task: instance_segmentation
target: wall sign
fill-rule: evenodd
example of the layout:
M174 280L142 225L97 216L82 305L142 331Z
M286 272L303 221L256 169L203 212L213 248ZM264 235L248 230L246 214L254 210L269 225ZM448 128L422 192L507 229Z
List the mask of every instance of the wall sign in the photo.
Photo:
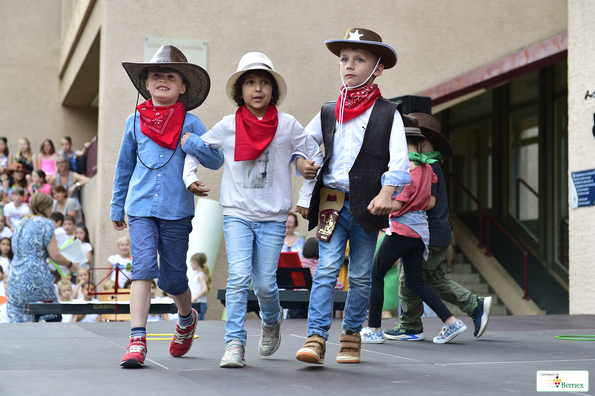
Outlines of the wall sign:
M591 206L595 205L595 170L584 170L586 171L574 172L571 173L571 208L576 208L586 206Z

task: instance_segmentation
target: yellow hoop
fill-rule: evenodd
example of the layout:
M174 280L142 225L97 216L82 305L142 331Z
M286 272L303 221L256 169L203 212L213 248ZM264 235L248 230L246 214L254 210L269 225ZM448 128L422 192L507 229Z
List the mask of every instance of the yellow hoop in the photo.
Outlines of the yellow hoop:
M146 341L171 341L173 338L173 334L147 334L146 337ZM199 338L199 336L195 334L193 338L195 339ZM168 337L170 338L162 338L160 337L165 337L163 336Z

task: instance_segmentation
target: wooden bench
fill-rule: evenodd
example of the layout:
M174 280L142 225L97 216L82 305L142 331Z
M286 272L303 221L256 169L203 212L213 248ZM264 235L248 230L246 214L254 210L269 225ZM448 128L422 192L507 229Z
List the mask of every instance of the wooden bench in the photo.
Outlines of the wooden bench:
M79 303L39 302L25 304L24 313L34 315L35 322L38 322L41 316L53 314L55 315L64 314L130 314L130 306L129 302L101 302ZM174 303L151 303L149 313L154 314L177 313L178 309ZM193 308L200 313L200 303L192 303Z

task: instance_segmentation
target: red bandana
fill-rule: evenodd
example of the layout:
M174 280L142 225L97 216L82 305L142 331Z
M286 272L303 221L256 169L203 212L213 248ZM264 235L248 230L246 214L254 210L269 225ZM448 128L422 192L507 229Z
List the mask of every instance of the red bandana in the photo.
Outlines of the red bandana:
M371 84L366 86L346 91L346 97L342 121L345 122L350 120L360 115L374 104L376 99L381 96L381 94L377 84ZM346 89L345 87L341 87L341 94L336 104L335 111L336 118L340 123L340 110L342 98Z
M262 120L260 120L249 111L245 106L241 106L237 111L235 117L235 130L236 128L234 161L240 161L253 160L259 157L264 150L270 143L274 137L277 129L278 124L277 107L270 104Z
M154 106L151 99L150 99L137 106L140 116L141 131L158 145L172 149L176 148L184 120L185 112L183 103L181 101L169 106Z

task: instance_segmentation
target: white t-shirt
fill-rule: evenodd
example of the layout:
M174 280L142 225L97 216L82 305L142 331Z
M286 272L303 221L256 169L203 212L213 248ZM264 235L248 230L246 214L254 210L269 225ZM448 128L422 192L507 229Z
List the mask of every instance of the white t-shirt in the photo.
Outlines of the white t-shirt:
M192 274L189 280L189 288L190 288L193 301L195 296L202 291L202 286L199 278L202 277L206 281L204 272L192 271ZM203 303L207 303L207 295L205 294L196 300L195 302Z
M23 203L17 208L12 201L4 206L3 211L5 216L10 223L15 227L20 223L21 218L29 214L30 212L29 206Z
M322 153L316 141L308 135L300 123L291 115L278 112L278 125L274 138L257 159L246 161L234 161L235 143L235 114L226 116L209 131L199 138L212 149L223 149L225 160L220 192L220 204L223 208L223 215L239 217L252 222L274 221L286 223L287 214L292 208L291 165L292 153L296 151L303 153L309 158L318 158L317 163L322 163ZM198 179L195 174L199 160L187 154L183 174L184 183L187 187Z
M0 234L0 238L8 238L12 237L12 232L8 226L5 226L1 233Z
M164 321L163 317L161 315L157 314L148 314L147 321L150 322ZM151 299L151 303L156 303L161 302L161 298L160 297L156 297Z
M9 258L0 256L0 265L2 268L4 273L6 274L8 273L10 268L10 264L11 260Z
M60 227L55 230L55 235L57 243L57 244L60 248L65 243L68 238L67 239L66 233L63 228L64 227Z
M111 275L111 280L116 281L116 269L119 268L120 272L118 275L118 284L119 288L124 288L125 283L131 278L131 271L132 257L123 257L118 254L108 257L108 261L113 265L114 270Z
M93 251L92 245L89 243L81 241L81 245L82 249L85 253L85 257L87 257L87 253ZM83 267L90 268L90 263L87 261L83 261L85 262L79 263L79 267Z
M88 314L79 322L84 323L97 322L98 314ZM74 303L99 303L100 301L96 299L92 299L89 301L87 301L83 299L77 299L72 302Z

